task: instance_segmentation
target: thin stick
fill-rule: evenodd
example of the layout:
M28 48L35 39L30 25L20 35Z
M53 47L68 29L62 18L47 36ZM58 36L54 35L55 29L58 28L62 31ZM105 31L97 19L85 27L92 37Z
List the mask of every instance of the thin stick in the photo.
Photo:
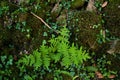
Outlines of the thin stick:
M42 22L50 29L52 29L43 19L35 14L36 13L30 12L31 14L37 18Z
M50 29L51 29L58 34L59 32L59 31L52 29L43 19L35 14L36 13L30 12L31 14L37 18L42 22Z

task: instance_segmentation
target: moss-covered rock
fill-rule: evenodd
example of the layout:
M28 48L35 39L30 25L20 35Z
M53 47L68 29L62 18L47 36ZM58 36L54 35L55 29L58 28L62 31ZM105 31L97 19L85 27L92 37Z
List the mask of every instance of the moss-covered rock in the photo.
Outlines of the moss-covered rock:
M112 36L115 36L120 38L120 0L109 0L109 1L108 5L104 8L104 13L107 15L104 16L106 24L105 25L106 28L111 32Z
M18 10L19 8L18 6L16 9L16 5L14 5L8 2L7 2L3 5L2 3L1 5L6 6L5 4L8 4L9 8L14 7L15 7L15 8L11 10L12 9L8 9L8 11L6 11L6 14L2 14L2 16L0 18L0 47L2 47L2 50L5 50L9 48L11 50L9 50L5 53L19 54L21 52L25 53L26 51L30 53L32 50L38 48L44 39L47 39L43 36L44 32L48 32L50 30L46 27L47 28L44 28L44 24L37 18L28 12L23 12ZM49 5L45 4L44 5L44 1L42 2L40 2L41 8L34 13L36 14L42 18L44 21L47 17L47 13L51 10ZM28 7L32 8L31 6Z
M49 0L50 3L53 4L57 2L57 0Z
M71 38L73 41L74 42L78 44L79 45L83 45L89 48L95 49L94 50L98 48L97 38L97 34L99 34L99 33L102 28L100 24L101 24L101 16L93 12L83 11L79 11L81 12L73 12L75 13L71 14L72 18L70 19L70 23L68 23L70 28L71 28L72 35ZM93 28L96 24L98 27L99 28Z
M120 38L120 0L109 0L109 1L106 7L104 8L103 9L103 13L105 13L104 20L105 18L105 23L104 27L110 31L111 36L113 36L119 38ZM119 63L120 58L119 56L120 56L119 52L120 54L120 40L118 39L116 40L111 41L109 45L110 45L109 49L106 50L107 53L109 53L107 59L111 61L112 64L109 66L110 69L116 71L114 70L119 71L120 69L120 64L119 66L120 62ZM119 76L118 80L120 77L119 78L120 75L118 71L118 73L118 78ZM111 54L115 54L116 56L111 55Z
M72 0L71 3L71 8L75 9L76 8L82 7L84 5L85 1L86 0Z

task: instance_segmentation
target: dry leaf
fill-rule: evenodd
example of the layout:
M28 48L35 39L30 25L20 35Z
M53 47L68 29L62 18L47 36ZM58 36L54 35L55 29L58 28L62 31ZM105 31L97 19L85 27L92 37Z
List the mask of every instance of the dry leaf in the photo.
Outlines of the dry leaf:
M115 78L115 75L110 75L109 77L110 79Z
M97 70L96 74L99 79L104 78L104 76L98 71Z
M102 4L102 8L106 7L108 3L108 1L106 1Z
M115 48L110 48L112 49L107 50L107 53L112 54L115 52Z

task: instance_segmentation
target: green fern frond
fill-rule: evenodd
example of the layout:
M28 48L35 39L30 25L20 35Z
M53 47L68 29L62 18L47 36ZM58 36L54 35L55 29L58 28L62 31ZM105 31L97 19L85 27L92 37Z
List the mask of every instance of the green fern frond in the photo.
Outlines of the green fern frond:
M68 38L69 36L69 30L64 26L60 31L60 35L64 37L64 38Z
M67 68L71 66L72 65L78 66L82 64L82 63L88 59L90 59L90 57L88 53L87 54L86 49L85 51L81 45L80 49L77 48L74 44L73 42L72 46L70 46L69 41L69 31L68 29L64 27L65 28L61 29L60 34L58 37L55 37L49 40L48 43L49 41L49 46L44 44L40 46L40 48L39 49L34 51L33 54L27 55L26 55L19 60L18 62L19 66L21 63L23 68L26 66L31 66L35 68L35 70L37 70L42 66L47 69L52 66L50 65L52 64L56 66L57 63L60 63L60 67L59 65L60 68L64 67Z
M45 56L42 56L43 65L47 68L50 66L50 59L48 55L43 55Z
M53 47L57 45L57 39L56 38L54 39L55 38L51 39L47 42L51 42L50 43L51 48L53 45Z
M53 53L52 56L52 60L56 63L60 61L62 56L62 54L60 53Z
M42 63L41 57L41 53L39 52L37 51L39 50L35 50L33 53L33 54L35 58L35 63L33 63L34 66L36 70L40 67L41 67Z
M35 57L32 55L28 56L30 57L30 61L29 65L32 66L35 62Z
M63 56L62 60L61 65L67 68L71 65L71 60L68 54L67 53Z
M59 43L59 44L57 48L59 49L57 49L59 53L60 51L62 53L67 51L68 52L69 45L63 42Z
M49 48L47 46L43 45L40 47L41 56L43 64L46 68L48 68L50 64L50 59L49 54L48 50L49 52Z
M79 62L82 63L84 62L82 61L87 61L85 60L89 59L89 55L85 52L87 51L85 49L84 51L82 45L78 51L77 49L78 56L77 57ZM86 54L87 54L87 55L86 56Z
M21 63L25 63L23 64L27 65L29 64L29 56L25 55L25 56L21 61Z
M72 64L73 63L76 65L78 65L78 60L76 59L77 57L77 53L76 52L77 48L74 46L74 42L71 47L70 46L69 51Z

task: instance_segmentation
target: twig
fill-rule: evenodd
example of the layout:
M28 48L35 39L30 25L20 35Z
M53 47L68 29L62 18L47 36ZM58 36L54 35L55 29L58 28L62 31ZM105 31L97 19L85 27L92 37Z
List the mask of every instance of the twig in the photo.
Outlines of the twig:
M42 22L50 29L57 33L58 35L59 31L52 29L43 19L35 14L36 13L30 12L31 14L37 18Z
M31 14L37 18L43 23L46 25L44 26L46 26L50 29L57 33L58 35L59 32L58 31L51 28L43 19L35 14L36 13L30 12Z
M91 47L90 45L90 49L89 47L88 50L92 49L92 47L94 47L97 41L96 39Z
M50 29L52 29L43 19L35 14L36 13L30 12L31 14L37 18L42 22Z

